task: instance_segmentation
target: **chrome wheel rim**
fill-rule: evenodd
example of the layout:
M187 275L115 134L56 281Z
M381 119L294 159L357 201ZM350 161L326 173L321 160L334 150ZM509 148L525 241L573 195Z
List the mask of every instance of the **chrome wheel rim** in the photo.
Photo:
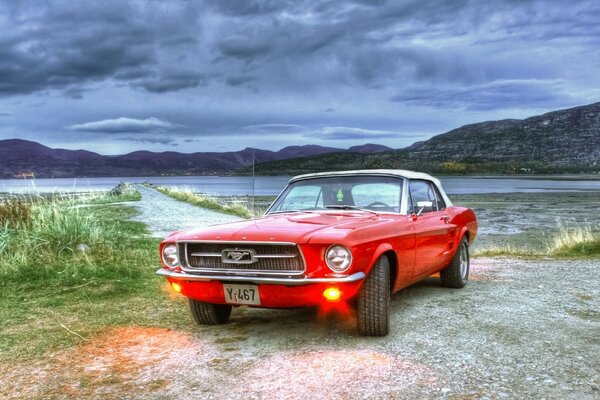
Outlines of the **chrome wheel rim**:
M461 246L460 251L459 257L460 273L461 279L463 282L467 280L467 277L469 265L469 259L467 245L463 243Z

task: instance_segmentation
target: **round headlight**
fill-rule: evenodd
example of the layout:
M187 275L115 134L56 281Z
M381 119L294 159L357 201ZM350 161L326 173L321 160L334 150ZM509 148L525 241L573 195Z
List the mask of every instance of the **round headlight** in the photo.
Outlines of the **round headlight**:
M173 268L179 265L179 261L176 244L171 243L164 246L162 252L162 258L164 263L169 267Z
M333 245L327 250L325 258L328 266L332 271L337 272L343 272L347 270L350 266L352 261L352 255L349 249L343 246L339 245Z

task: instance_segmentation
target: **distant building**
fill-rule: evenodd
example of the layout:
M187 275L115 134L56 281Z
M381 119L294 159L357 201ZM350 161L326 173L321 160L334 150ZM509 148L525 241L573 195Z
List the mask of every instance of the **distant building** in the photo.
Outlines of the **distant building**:
M30 178L34 179L35 177L34 173L32 172L21 172L14 175L15 178L24 179Z

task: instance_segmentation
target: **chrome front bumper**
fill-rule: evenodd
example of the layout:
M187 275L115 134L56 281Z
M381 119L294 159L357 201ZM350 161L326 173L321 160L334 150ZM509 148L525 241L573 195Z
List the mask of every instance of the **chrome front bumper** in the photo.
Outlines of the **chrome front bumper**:
M330 284L351 283L364 279L366 276L364 272L357 272L348 276L332 278L280 277L282 278L272 277L240 276L224 275L213 275L193 274L171 271L161 268L155 272L158 275L181 280L190 281L214 281L241 282L249 282L257 284L290 285L294 286L299 285L319 284L320 283Z

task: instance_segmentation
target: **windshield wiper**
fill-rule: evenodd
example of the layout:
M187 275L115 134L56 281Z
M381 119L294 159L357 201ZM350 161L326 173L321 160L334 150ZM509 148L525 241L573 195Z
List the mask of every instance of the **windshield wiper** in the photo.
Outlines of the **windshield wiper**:
M361 207L349 205L342 205L332 204L330 205L325 205L324 208L329 209L340 209L344 210L346 209L351 210L355 210L367 212L376 215L378 214L374 211Z
M314 213L317 211L311 210L277 210L279 211L274 211L267 214L268 215L278 214L289 213Z

